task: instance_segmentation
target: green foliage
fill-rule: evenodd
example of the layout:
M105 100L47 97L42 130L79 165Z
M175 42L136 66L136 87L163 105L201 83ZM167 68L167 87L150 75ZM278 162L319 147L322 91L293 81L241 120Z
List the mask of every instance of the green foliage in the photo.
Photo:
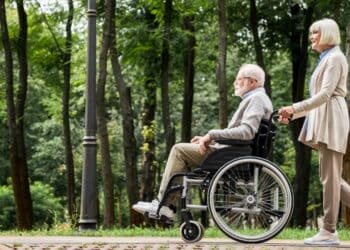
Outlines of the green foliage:
M67 7L59 1L54 1L44 8L37 5L37 1L31 0L26 3L28 22L28 43L27 52L29 63L28 93L24 118L25 126L26 153L28 157L29 175L34 184L32 188L33 197L42 203L34 208L35 216L40 218L40 223L49 225L65 218L61 205L65 205L66 185L62 123L62 49L65 45L65 25L67 14ZM159 59L161 55L164 21L164 1L152 0L129 1L117 0L116 13L117 48L125 80L131 91L135 125L139 161L142 152L148 151L148 144L142 144L142 138L155 138L157 159L162 166L166 160L161 109ZM171 118L176 130L177 142L180 138L183 94L183 71L185 44L189 34L183 28L183 17L193 16L196 42L195 55L195 77L192 131L192 135L204 135L209 129L218 128L218 96L216 77L216 71L218 51L218 22L216 1L186 0L173 2L173 9L170 36L170 75L169 90ZM264 53L266 68L271 76L273 109L291 104L292 66L288 46L291 22L290 13L291 4L301 4L303 12L311 1L289 1L272 0L268 1L256 1L258 14L259 33ZM80 187L83 152L82 142L84 126L86 75L87 27L86 9L87 0L74 1L73 40L71 66L70 118L75 168L77 194ZM251 31L249 27L249 0L227 1L228 33L227 63L226 72L227 78L229 119L241 99L232 96L232 84L241 63L255 63L255 51ZM123 148L122 122L116 84L109 64L106 88L106 103L113 169L115 180L116 214L118 226L127 226L129 205L126 190ZM14 208L11 187L5 186L10 178L8 148L5 72L0 71L0 173L0 208L0 230L15 226ZM290 180L294 179L294 171L295 153L288 126L279 125L273 151L273 159L286 173ZM350 1L317 1L313 19L329 16L338 20L343 40L345 42L345 28L349 21ZM156 90L157 111L154 123L149 127L141 127L142 104L150 97L144 91L144 84L149 76L145 72L152 73ZM18 19L14 1L7 5L7 17L14 58L14 79L17 87L18 79L16 41L18 34ZM310 217L320 203L320 185L318 179L318 168L317 157L314 153L313 157L310 190ZM100 0L97 4L97 52L101 41L104 12L104 2ZM307 79L317 56L316 53L310 53ZM0 67L4 68L4 55L2 42L0 45ZM102 165L98 155L98 171ZM101 188L101 177L98 173L98 183ZM145 19L146 13L151 14L151 18Z
M63 143L61 135L61 128L57 121L52 119L32 124L31 129L31 141L33 144L31 150L31 157L29 160L29 174L33 181L41 181L55 188L55 194L59 196L65 196L65 187L66 183L65 178L64 153Z
M61 198L56 198L54 194L54 190L50 185L39 182L35 182L31 186L31 190L33 203L34 217L34 226L44 228L50 228L53 224L61 222L64 218L64 209L61 204Z
M64 210L60 202L60 198L56 198L54 195L53 188L46 184L39 182L35 182L31 187L31 191L33 204L34 216L34 227L39 228L50 228L54 224L59 223L64 217ZM14 229L16 224L16 217L15 206L13 198L13 192L11 186L0 186L0 230L5 230Z
M4 230L13 229L15 225L16 220L15 205L14 207L13 193L12 189L8 186L0 186L0 205L1 209L0 214L0 230Z

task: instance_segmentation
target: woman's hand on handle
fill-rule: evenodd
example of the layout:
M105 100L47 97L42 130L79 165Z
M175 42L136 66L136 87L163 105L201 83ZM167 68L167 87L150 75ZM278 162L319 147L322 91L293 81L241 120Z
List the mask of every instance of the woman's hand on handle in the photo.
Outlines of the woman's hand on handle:
M279 117L278 121L282 123L283 124L289 124L289 123L292 118L294 114L294 110L292 106L288 106L280 108L278 113Z

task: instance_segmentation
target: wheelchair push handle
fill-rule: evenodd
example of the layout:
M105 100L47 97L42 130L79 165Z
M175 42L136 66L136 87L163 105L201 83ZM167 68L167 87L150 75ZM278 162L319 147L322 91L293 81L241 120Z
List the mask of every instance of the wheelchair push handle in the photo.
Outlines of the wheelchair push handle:
M270 116L269 120L270 122L278 120L279 116L278 114L279 110L274 110Z

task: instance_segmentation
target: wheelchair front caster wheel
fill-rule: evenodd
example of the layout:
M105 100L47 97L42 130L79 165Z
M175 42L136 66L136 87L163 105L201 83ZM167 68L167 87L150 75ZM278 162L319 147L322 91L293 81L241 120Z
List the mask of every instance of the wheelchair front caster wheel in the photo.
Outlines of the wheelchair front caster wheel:
M193 243L198 241L201 240L204 234L204 228L201 223L191 220L189 222L185 222L181 224L180 229L181 235L183 240L188 243Z

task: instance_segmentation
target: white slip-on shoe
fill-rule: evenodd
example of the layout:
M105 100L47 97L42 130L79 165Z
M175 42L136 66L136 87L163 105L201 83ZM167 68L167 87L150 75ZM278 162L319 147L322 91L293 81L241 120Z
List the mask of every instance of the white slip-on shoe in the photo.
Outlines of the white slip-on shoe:
M132 206L133 210L142 214L144 214L147 208L151 207L151 202L148 202L148 204L145 202L139 203L139 202L137 203Z
M159 206L159 201L156 199L155 199L150 202L142 201L138 201L137 204L143 205L147 205L145 206L153 204L156 205L158 204Z
M173 219L174 215L174 211L170 208L167 206L162 206L159 212L160 217L161 216L164 216L168 218L169 219Z
M322 228L321 228L319 232L314 236L310 238L305 239L304 242L305 244L310 245L323 245L327 246L332 245L339 245L340 243L337 232L333 233L330 232Z
M157 211L159 207L159 202L158 200L154 200L151 202L144 202L140 201L132 206L133 209L138 212L144 214L148 213L148 216L151 217L158 217L157 215ZM164 216L170 219L172 219L174 216L174 211L167 206L162 206L159 211L159 216Z

